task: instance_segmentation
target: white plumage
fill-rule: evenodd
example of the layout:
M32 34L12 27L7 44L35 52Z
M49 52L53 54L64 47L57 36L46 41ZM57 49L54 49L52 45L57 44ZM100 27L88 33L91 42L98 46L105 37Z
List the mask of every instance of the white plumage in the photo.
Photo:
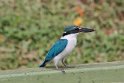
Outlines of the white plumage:
M75 48L77 41L77 34L79 33L74 33L76 34L72 34L66 35L60 38L63 39L67 39L68 41L68 43L65 49L59 54L54 58L54 63L57 69L59 68L57 66L59 62L60 61L64 62L65 59L71 51ZM64 63L63 62L63 64L64 64Z

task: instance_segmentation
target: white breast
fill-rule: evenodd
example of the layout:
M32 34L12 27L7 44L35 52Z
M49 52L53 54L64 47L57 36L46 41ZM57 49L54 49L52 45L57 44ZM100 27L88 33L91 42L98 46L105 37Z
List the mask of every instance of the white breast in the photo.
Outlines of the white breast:
M67 57L69 53L73 50L76 45L77 41L77 37L76 39L77 35L78 34L72 34L65 36L60 39L67 39L68 41L68 43L65 49L58 55L53 59L56 60L61 60L61 59L66 57L66 55Z

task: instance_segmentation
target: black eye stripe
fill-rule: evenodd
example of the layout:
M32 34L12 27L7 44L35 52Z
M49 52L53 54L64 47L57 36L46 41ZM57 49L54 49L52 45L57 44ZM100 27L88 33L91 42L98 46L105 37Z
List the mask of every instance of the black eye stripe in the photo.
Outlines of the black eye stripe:
M63 36L70 34L78 33L80 29L79 28L78 26L74 26L74 29L66 32L62 34L64 35Z
M74 30L79 30L79 28L77 28Z

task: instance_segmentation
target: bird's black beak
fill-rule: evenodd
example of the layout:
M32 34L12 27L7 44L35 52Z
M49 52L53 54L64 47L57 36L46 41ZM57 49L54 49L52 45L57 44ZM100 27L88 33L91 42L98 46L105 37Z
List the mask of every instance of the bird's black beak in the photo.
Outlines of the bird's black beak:
M90 32L96 31L94 29L86 28L79 28L79 32L87 32L85 33Z

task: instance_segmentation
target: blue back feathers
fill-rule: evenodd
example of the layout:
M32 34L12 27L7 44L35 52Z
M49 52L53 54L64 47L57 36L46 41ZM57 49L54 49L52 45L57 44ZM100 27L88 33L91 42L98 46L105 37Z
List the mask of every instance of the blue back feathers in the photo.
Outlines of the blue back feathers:
M45 59L39 67L44 67L48 61L49 62L51 60L60 53L64 50L68 42L68 40L66 39L59 39L52 47L47 54Z
M47 54L45 59L39 67L44 67L48 61L49 62L51 60L60 53L64 50L67 45L68 41L67 39L59 39L51 48Z
M66 45L67 45L68 41L67 39L59 39L52 47L47 54L45 60L50 61L51 60L65 49Z

